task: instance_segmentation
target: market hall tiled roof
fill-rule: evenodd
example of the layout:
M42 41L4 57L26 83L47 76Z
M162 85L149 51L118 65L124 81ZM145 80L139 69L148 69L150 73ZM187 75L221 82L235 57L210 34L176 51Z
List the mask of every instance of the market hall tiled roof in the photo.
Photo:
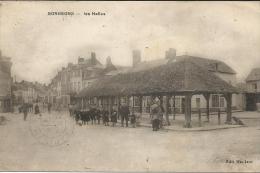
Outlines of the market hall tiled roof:
M109 77L105 77L93 83L90 87L83 90L79 93L79 96L103 96L126 95L140 95L160 93L176 93L180 92L207 93L233 93L237 92L237 89L223 80L213 73L209 73L210 70L208 66L204 66L196 62L193 58L187 57L183 57L174 62L168 62L167 64L158 66L153 68L141 71L135 72L124 73Z

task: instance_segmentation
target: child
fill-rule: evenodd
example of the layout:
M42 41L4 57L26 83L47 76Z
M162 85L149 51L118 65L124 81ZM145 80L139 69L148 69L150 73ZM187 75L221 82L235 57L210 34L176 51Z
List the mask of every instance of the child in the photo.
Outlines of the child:
M100 123L101 113L100 109L96 109L95 114L95 118L98 122L99 125Z
M105 126L109 126L109 113L106 109L103 113L104 118L104 122Z
M114 127L116 125L117 119L117 111L113 110L112 113L111 118L112 126Z
M136 116L137 115L133 114L131 116L131 123L133 126L134 129L136 126Z

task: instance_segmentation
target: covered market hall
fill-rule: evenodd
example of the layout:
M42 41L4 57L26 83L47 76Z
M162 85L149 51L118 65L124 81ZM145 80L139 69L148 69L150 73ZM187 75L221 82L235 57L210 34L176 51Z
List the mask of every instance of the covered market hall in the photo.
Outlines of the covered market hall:
M150 103L155 99L160 99L160 103L164 108L164 114L166 121L166 125L170 125L169 116L170 112L175 117L175 104L174 102L172 111L169 100L173 99L175 101L175 97L182 96L184 97L184 112L185 122L183 122L183 127L188 128L192 127L191 120L192 113L191 102L192 95L203 95L206 101L206 108L205 113L208 121L210 121L210 116L209 99L211 94L220 94L226 99L226 123L231 125L232 115L232 94L237 94L237 89L213 73L208 71L205 67L199 65L189 58L182 58L181 60L168 62L167 64L152 68L147 70L135 72L121 73L111 76L105 76L99 79L90 86L82 90L78 95L78 103L84 108L89 105L101 106L109 111L110 115L113 108L118 110L122 102L127 103L133 113L138 113L141 118L144 111L143 106L144 97L149 99ZM130 105L129 99L136 100L139 106L139 109L134 109L132 104ZM200 112L200 108L198 108L198 112Z

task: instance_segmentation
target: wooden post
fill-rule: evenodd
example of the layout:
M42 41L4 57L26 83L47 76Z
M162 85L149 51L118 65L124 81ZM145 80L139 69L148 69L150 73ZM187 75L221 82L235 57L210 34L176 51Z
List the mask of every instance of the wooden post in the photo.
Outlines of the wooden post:
M111 111L112 102L112 98L110 97L108 97L108 105L109 117L111 117L112 109Z
M140 114L142 114L143 110L143 96L139 96L140 108Z
M132 102L131 106L132 108L132 112L130 113L134 114L134 101L135 97L133 95L132 97Z
M118 121L120 118L119 113L120 107L120 103L121 99L120 101L121 97L119 95L117 98L117 117Z
M199 120L199 127L201 127L202 126L201 121L201 109L199 107L198 112L198 114L199 118L198 116Z
M218 110L218 125L222 124L221 123L220 114L221 113L219 108Z
M99 105L99 97L97 97L97 101L96 106L98 109Z
M176 105L175 100L175 96L174 94L173 101L173 120L175 120L176 112Z
M100 97L101 102L100 105L102 108L103 109L104 108L103 103L103 97Z
M206 110L207 122L209 122L209 116L210 112L209 105L210 94L206 93L208 94L203 94L203 95L206 100Z
M169 109L168 111L169 107L169 97L170 96L166 95L166 100L164 106L165 104L165 111L166 121L167 125L170 125L169 116Z
M83 109L84 105L83 106L84 103L83 98L82 96L81 103L81 109Z
M227 102L227 113L226 124L231 124L232 114L232 94L230 93L226 94L225 93L225 98Z
M185 97L185 122L184 127L187 128L191 128L191 99L192 95L190 94L186 94Z

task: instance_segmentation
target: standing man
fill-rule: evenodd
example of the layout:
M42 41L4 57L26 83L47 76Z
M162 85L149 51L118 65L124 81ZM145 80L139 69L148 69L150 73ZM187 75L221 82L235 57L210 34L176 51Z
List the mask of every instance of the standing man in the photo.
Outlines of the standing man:
M128 127L128 122L130 111L128 105L125 103L123 103L120 108L121 122L121 127L124 127L124 119L126 122L126 127Z
M152 106L151 104L150 110L150 114L152 122L152 127L154 132L155 131L159 130L160 122L160 117L162 113L162 110L160 106L160 101L158 100L154 100L154 102Z
M51 109L52 105L51 103L48 103L47 107L48 105L48 113L50 114L51 113Z
M24 116L24 121L26 121L28 113L28 106L25 102L22 107L22 109Z

